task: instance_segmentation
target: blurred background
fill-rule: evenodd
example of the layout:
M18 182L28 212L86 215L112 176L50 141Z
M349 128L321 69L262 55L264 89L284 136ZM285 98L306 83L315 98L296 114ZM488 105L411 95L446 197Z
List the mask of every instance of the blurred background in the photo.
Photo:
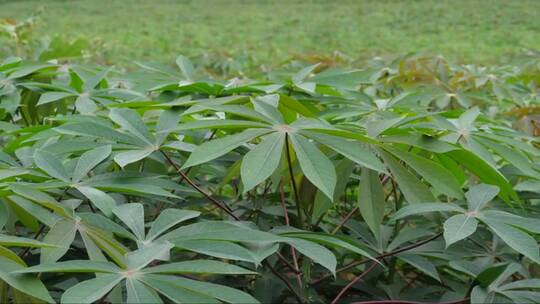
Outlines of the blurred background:
M233 70L272 67L294 59L335 63L361 61L375 56L386 57L414 52L443 56L454 62L484 64L505 63L531 51L540 49L540 0L524 0L380 1L358 0L354 1L228 0L121 0L59 1L0 0L0 57L15 55L45 59L53 55L68 58L82 56L81 60L120 66L130 69L135 61L154 61L172 64L178 54L226 66Z

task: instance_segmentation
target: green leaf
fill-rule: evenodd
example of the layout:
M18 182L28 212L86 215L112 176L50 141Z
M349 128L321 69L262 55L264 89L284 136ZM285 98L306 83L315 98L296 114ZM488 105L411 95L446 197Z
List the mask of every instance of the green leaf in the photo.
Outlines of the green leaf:
M0 234L0 245L12 247L14 246L23 247L55 247L55 245L42 242L32 239L14 236L2 234Z
M331 200L327 197L320 191L317 191L315 196L312 214L312 219L318 219L322 216L333 206L333 202L338 201L345 191L351 175L355 167L349 159L345 158L338 162L336 167L337 181L334 193L334 198Z
M113 209L113 213L123 222L128 226L138 239L143 240L145 239L144 218L144 208L142 204L136 203L131 203L117 206Z
M108 67L110 68L105 68L103 69L98 73L84 82L83 89L84 92L88 92L95 89L105 78L110 71L111 71L112 67Z
M148 145L153 146L155 143L155 139L153 135L149 132L144 123L140 117L137 112L131 109L121 108L114 108L110 110L109 118L119 125L125 130L129 132L148 144Z
M536 171L530 166L531 160L526 157L523 153L516 149L513 149L505 145L497 143L493 141L489 140L480 140L481 143L490 148L496 153L509 163L514 166L524 174L534 178L539 179L540 177L540 172Z
M206 260L191 260L187 261L179 262L165 264L149 268L143 270L144 273L178 274L184 273L201 274L257 274L255 272L230 264L218 261Z
M30 187L19 184L11 184L10 189L15 193L25 198L33 201L41 205L54 211L60 215L70 216L70 212L64 206L57 202L54 198L49 195L45 193Z
M353 241L348 238L344 236L337 236L324 233L306 232L288 232L281 235L286 236L289 238L299 238L318 243L323 244L330 247L344 249L358 254L362 256L367 257L375 261L373 257L363 249L359 247L357 242Z
M303 172L307 178L311 182L326 195L329 199L333 199L333 195L337 180L335 169L332 163L314 144L304 137L296 134L290 134L290 138L293 146L296 153L297 159Z
M299 132L317 141L318 142L327 146L351 160L360 165L371 169L381 173L386 173L386 169L382 162L366 147L360 143L355 141L352 141L342 138L311 131L303 130Z
M226 241L204 240L185 240L183 241L179 241L175 243L175 247L199 253L218 258L250 262L256 264L260 264L261 259L252 252L244 247L238 244Z
M275 94L259 96L251 100L255 110L260 113L266 118L265 121L268 121L274 124L284 124L283 115L279 112L278 108L279 102L279 95Z
M268 129L249 129L240 133L209 141L197 146L181 168L183 169L207 162L219 157L229 152L252 139L263 135L271 131Z
M92 303L98 300L104 296L119 283L123 280L123 276L116 274L103 274L96 278L81 282L75 285L64 292L61 298L61 303Z
M268 178L276 169L279 165L285 141L285 134L280 132L275 132L263 137L261 142L244 156L241 165L241 175L244 186L244 193L248 191Z
M362 171L358 195L358 204L360 212L365 221L377 239L380 239L380 226L384 217L385 205L385 200L383 188L377 172L366 168L362 168Z
M540 279L536 278L532 278L534 279L527 279L511 282L507 284L505 284L499 287L500 290L521 289L540 289Z
M24 269L24 266L0 255L0 281L3 281L14 288L28 295L32 295L33 297L41 300L48 303L55 303L49 294L47 290L41 281L35 277L31 275L27 274L18 274L12 273L19 270Z
M466 210L456 205L449 203L424 203L422 204L412 204L404 207L400 209L396 212L392 218L392 222L393 221L412 215L424 213L437 212L453 212L466 213Z
M174 279L173 280L175 285L179 287L213 297L222 301L229 303L251 303L255 304L260 302L250 295L244 292L229 287L208 282L197 281L179 277ZM159 275L152 275L153 279Z
M168 256L170 251L173 247L172 243L166 242L156 242L145 245L142 249L127 253L125 257L127 267L131 270L136 269L141 269L146 266L153 261L159 259L163 259L164 256Z
M126 289L127 295L127 303L164 303L159 296L154 290L143 283L137 279L132 278L128 278L125 282Z
M44 272L59 273L117 273L123 270L119 268L114 264L109 262L105 262L88 260L70 260L68 261L63 261L54 263L46 264L41 264L34 266L26 268L20 269L14 273L40 273Z
M502 174L483 160L469 151L463 150L457 150L446 153L447 155L454 159L468 170L477 176L482 182L498 186L500 189L500 196L504 201L509 202L511 198L519 203L520 201L517 195L508 181Z
M97 105L89 96L83 95L77 98L75 102L75 106L78 112L82 114L89 115L94 113L98 110L98 106Z
M404 167L392 156L384 152L383 151L382 156L386 165L390 170L402 193L406 200L410 203L416 203L431 202L436 201L434 197L427 186L420 181L417 177L410 172Z
M124 152L121 152L115 155L114 159L117 164L122 168L131 163L133 163L145 158L151 154L155 151L152 147L148 149L140 150L132 150Z
M452 244L469 236L475 232L477 228L478 222L472 215L468 214L459 214L451 217L445 221L444 226L444 233L443 235L446 242L446 248Z
M484 208L486 204L496 197L499 192L499 188L495 186L482 184L470 187L469 191L465 195L467 199L469 210L477 212Z
M204 293L193 290L195 288L186 288L186 283L182 284L178 282L185 279L172 276L162 275L146 275L140 279L147 285L156 290L175 303L215 303L217 304L222 303L213 297Z
M37 104L38 106L50 103L64 98L76 96L76 94L69 92L46 92L41 95Z
M36 150L34 154L34 160L37 166L51 176L63 181L67 182L70 180L69 175L66 170L61 161L53 154L47 151L43 150Z
M156 142L157 146L161 146L167 137L171 130L177 126L180 119L180 112L173 110L164 110L159 117L156 127Z
M79 182L82 179L96 166L104 160L107 159L111 152L111 145L105 145L100 147L93 149L82 154L78 161L76 166L72 175L72 181L75 183Z
M399 259L400 259L411 265L415 267L429 276L440 282L441 280L439 275L434 265L427 259L419 255L416 255L403 253L398 255Z
M10 204L13 211L19 218L24 224L30 227L25 221L25 216L31 217L31 219L35 218L47 226L52 227L61 217L55 213L52 213L47 209L24 198L16 195L12 195L5 199Z
M312 242L296 238L285 238L285 242L292 246L296 249L301 253L330 271L331 273L335 275L336 267L337 263L336 258L333 253L324 247Z
M187 80L194 80L194 68L192 64L188 58L182 55L179 55L176 59L176 63L182 72L182 73Z
M459 199L464 197L458 181L452 173L436 162L427 159L411 153L390 147L386 147L384 148L406 163L417 172L439 191L451 197L457 198Z
M57 222L50 230L44 238L44 242L53 244L59 247L55 248L43 248L41 252L40 259L40 263L44 264L47 263L51 263L55 262L63 256L69 249L71 245L75 238L76 233L78 228L76 224L73 220L69 219L64 219Z
M116 201L110 196L106 193L98 189L91 187L79 186L74 187L91 201L90 202L94 205L100 210L108 217L112 216L113 210L116 206Z
M107 126L101 124L90 122L77 122L75 123L68 123L54 128L54 130L62 134L84 136L86 136L107 139L116 142L127 143L139 146L146 146L147 144L146 140L143 140L129 134L122 133L115 130Z
M150 229L146 237L147 240L152 240L156 238L160 235L176 225L187 220L195 218L199 216L200 212L196 211L186 210L173 209L169 208L161 212L157 218L152 224Z
M529 258L536 263L540 263L539 247L536 241L533 237L526 233L521 230L509 225L497 221L480 213L479 218L481 220L488 225L491 230L498 236L509 246L518 252Z
M209 240L224 241L241 242L266 243L279 242L284 240L280 237L270 233L244 227L232 222L218 221L206 221L181 227L167 234L160 239L168 240L181 246L183 241L188 240Z

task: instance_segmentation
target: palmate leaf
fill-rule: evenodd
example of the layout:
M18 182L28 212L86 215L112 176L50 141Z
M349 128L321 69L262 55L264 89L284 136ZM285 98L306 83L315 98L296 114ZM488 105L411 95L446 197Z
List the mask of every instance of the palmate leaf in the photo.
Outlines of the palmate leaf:
M261 257L255 252L239 244L226 241L206 240L183 240L185 241L175 242L175 246L176 248L190 251L214 257L225 259L250 262L259 265L263 259L267 257L266 255ZM275 250L272 250L268 255L274 254Z
M475 232L477 228L478 222L475 217L469 214L459 214L451 217L445 221L444 226L444 233L443 235L446 242L447 247L456 242L465 238L469 236Z
M363 145L355 141L348 140L341 138L311 131L302 130L300 133L329 147L358 164L384 174L386 169L380 160Z
M146 240L150 240L154 239L176 225L190 219L197 218L201 213L197 211L186 210L172 209L166 209L160 213L160 214L152 224L146 236Z
M406 200L410 203L417 203L432 202L436 200L428 187L424 184L414 175L398 162L394 157L384 152L381 154L386 166L389 168L392 175L399 187Z
M305 59L290 61L284 70L265 72L265 80L249 80L251 59L213 62L212 56L202 58L205 70L219 71L231 68L242 77L225 81L200 79L188 59L177 57L178 70L145 63L145 70L109 76L110 68L76 64L27 63L18 57L0 63L0 131L3 144L0 159L0 302L21 303L48 301L179 303L331 302L342 291L335 303L389 298L396 302L414 298L424 302L539 302L538 271L539 258L538 181L540 174L535 102L538 59L529 53L527 64L498 67L453 64L441 58L410 55L389 62L377 58L357 70L328 68L342 61L338 53L331 58L307 56L305 61L324 60L322 65L309 66L296 73L289 71ZM173 150L177 164L183 164L193 190L162 156L163 150ZM297 200L286 170L284 143L288 149L295 181L302 180ZM205 197L230 208L239 221L221 221L220 212ZM293 216L295 202L304 209L305 217ZM389 267L370 266L371 261L385 262ZM384 261L372 258L373 253L384 254ZM446 247L438 238L442 229Z
M468 170L475 174L484 183L498 186L500 190L499 196L508 203L511 199L519 203L520 201L517 195L508 181L502 174L490 165L474 154L465 150L457 150L446 153L447 155L454 159Z
M49 152L42 150L37 150L34 154L34 160L37 166L51 176L63 181L68 182L70 178L65 168L60 160L53 154Z
M318 219L322 216L333 206L334 202L339 201L339 198L343 195L345 191L351 175L354 169L354 166L351 160L345 158L338 162L336 166L337 181L336 186L334 193L334 197L332 200L325 196L321 191L317 191L314 201L312 215L313 218Z
M330 199L332 199L337 179L334 166L332 163L316 146L303 136L297 134L291 133L289 138L296 153L298 161L303 172L308 179Z
M76 166L72 175L72 181L76 183L82 179L96 166L104 160L107 159L111 152L111 145L105 145L100 147L99 147L86 152L79 158Z
M155 139L153 135L147 129L145 124L140 117L135 111L131 109L114 108L110 110L109 117L116 123L124 129L146 143L150 146L155 145Z
M284 241L299 251L299 252L308 257L315 262L328 269L331 273L335 275L336 268L337 262L336 258L332 252L324 247L318 245L312 242L307 241L297 238L284 238Z
M384 191L377 172L363 167L358 196L358 204L360 212L365 221L377 239L380 239L380 226L382 223L384 215L385 207Z
M53 273L60 272L66 273L66 272L89 273L117 273L123 271L114 264L109 262L94 261L88 260L70 260L68 261L64 261L53 263L47 263L25 268L20 270L16 271L16 273L45 273L49 272Z
M24 266L12 260L0 255L0 280L6 283L13 288L21 292L48 303L54 303L54 301L41 281L33 276L25 274L14 274L13 272L24 268Z
M42 249L40 256L40 263L50 263L55 262L63 256L69 250L70 246L75 239L76 233L78 228L73 220L69 219L64 219L57 222L44 237L44 242L55 244L59 248L46 248Z
M76 186L75 189L76 189L89 199L89 201L105 214L107 216L111 216L116 205L116 201L112 197L106 193L98 189L91 187L80 186Z
M482 216L482 213L478 218L488 225L491 230L498 236L509 246L518 252L524 255L536 263L540 263L540 256L538 244L534 238L528 234L519 229L505 223L501 223L497 221L492 219L488 216Z
M17 246L20 247L55 247L55 245L44 242L42 242L32 239L2 234L0 234L0 245L11 247Z
M412 215L433 212L454 212L465 213L466 210L454 204L448 203L424 203L422 204L415 204L406 206L400 209L396 212L392 218L392 220L397 220Z
M245 193L268 178L277 168L280 162L285 142L285 134L279 132L275 132L263 137L261 142L242 158L241 173Z
M144 274L160 273L163 274L175 274L179 273L204 274L255 274L257 273L234 265L217 261L207 260L191 260L187 261L179 262L165 264L148 268L143 271Z
M465 195L467 199L468 204L470 211L475 211L477 212L482 209L492 200L496 197L499 192L499 188L495 186L483 184L479 184L481 185L476 185L470 188L469 190Z
M451 173L442 166L435 162L411 153L390 147L386 147L384 148L406 163L417 172L439 191L449 196L456 198L464 198L458 181Z
M104 274L94 279L87 280L79 283L65 291L62 295L61 302L64 303L92 303L98 300L104 296L112 289L123 280L123 276L116 274Z
M46 104L62 99L76 96L76 94L72 92L46 92L41 95L37 104L38 105L42 105Z
M127 295L127 303L163 303L157 292L137 279L127 278L125 284Z
M184 278L174 277L162 275L148 275L143 278L143 282L159 291L169 298L174 301L190 303L214 303L215 299L229 303L258 303L260 302L248 294L226 286L205 282L197 281Z
M206 142L197 147L191 154L182 167L183 169L207 162L219 157L229 152L254 138L258 137L270 132L268 129L248 129L240 133L217 139Z
M216 298L231 302L229 295L239 296L239 300L248 298L255 300L244 293L227 287L209 283L204 283L186 279L183 285L177 283L183 279L162 274L180 274L185 273L206 274L250 275L256 273L234 265L217 261L203 260L194 260L160 265L139 270L147 261L128 270L122 269L109 262L98 262L79 260L73 260L51 264L44 264L15 271L19 274L42 272L76 272L101 273L96 278L81 282L68 289L62 296L62 303L90 303L102 297L124 280L128 289L128 299L139 301L152 297L156 298L156 291L175 301L183 299L188 295L201 298L209 298L211 302ZM136 253L127 259L146 256L151 260L150 254L155 253L154 249L144 249L137 252L148 252L143 254ZM139 282L144 282L149 288L142 290L129 290L132 286L139 286ZM177 285L175 292L170 284ZM196 286L204 286L211 289L198 288ZM192 288L182 286L194 286Z
M117 206L113 211L113 213L128 226L130 230L134 233L137 238L141 240L145 239L144 218L144 208L142 204L123 204L125 205Z

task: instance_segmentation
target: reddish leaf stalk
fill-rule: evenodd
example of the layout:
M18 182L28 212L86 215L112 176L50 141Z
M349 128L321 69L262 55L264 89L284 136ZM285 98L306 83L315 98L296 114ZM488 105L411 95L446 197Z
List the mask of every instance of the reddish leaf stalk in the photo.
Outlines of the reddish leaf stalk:
M373 262L370 266L359 275L356 277L343 288L334 299L330 304L334 304L338 302L339 300L346 292L349 289L357 282L369 273L376 267L378 263L377 262Z
M185 180L189 185L200 193L217 207L219 208L236 220L240 220L225 203L221 203L193 182L174 162L164 151L160 150L162 154L167 160L175 169Z
M443 234L441 232L429 238L395 250L387 253L382 254L376 257L377 260L383 259L383 258L391 256L413 249L430 242L438 238ZM336 273L338 273L368 262L372 260L367 259L353 262L337 270ZM311 282L310 285L315 285L319 283L327 278L332 276L331 274L327 274Z

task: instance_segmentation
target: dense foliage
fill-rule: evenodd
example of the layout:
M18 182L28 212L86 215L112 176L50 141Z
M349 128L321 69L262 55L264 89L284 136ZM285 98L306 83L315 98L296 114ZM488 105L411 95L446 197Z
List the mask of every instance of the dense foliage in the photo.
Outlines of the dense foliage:
M0 161L0 302L82 302L281 303L285 302L336 303L393 300L421 302L469 303L540 303L539 208L540 190L538 96L540 61L534 57L518 66L492 67L453 65L440 58L406 56L390 63L375 59L361 69L335 69L320 65L297 68L294 64L255 80L236 78L224 81L206 78L182 55L174 68L139 62L140 70L125 74L115 68L50 61L31 62L11 57L0 63L0 123L2 147Z

